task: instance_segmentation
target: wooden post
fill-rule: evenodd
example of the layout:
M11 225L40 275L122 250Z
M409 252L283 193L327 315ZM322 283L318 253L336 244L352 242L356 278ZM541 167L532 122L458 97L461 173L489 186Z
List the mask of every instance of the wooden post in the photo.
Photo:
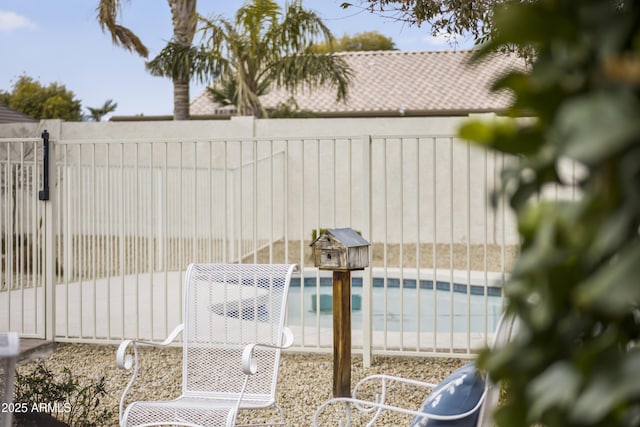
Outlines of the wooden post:
M351 284L350 280L351 272L347 271L333 271L333 352L334 356L333 391L333 397L349 397L351 394L351 291Z
M350 228L339 228L326 231L312 242L314 261L314 265L320 269L333 271L333 344L334 362L333 393L334 397L349 397L351 393L351 277L351 270L363 270L369 266L369 243L357 232Z

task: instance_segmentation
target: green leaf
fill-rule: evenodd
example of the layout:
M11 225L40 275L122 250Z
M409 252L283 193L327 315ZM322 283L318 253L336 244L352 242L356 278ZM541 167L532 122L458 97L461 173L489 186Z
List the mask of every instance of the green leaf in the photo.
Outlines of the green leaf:
M492 142L494 133L493 128L490 124L484 122L478 121L471 121L462 125L459 131L459 136L464 139L481 143L487 145Z
M532 126L528 125L520 125L516 120L504 118L498 118L491 122L471 121L463 124L458 131L460 137L490 148L512 155L531 154L535 153L541 146L542 140L536 129Z
M560 361L551 365L531 382L528 394L532 404L529 410L529 414L532 419L541 419L545 412L557 408L568 408L572 406L578 394L580 383L580 373L572 366L567 362Z
M633 215L627 210L621 209L617 212L613 212L603 223L597 230L594 240L589 249L588 256L586 262L594 263L609 256L618 249L620 245L624 243L628 235L633 223Z
M548 123L552 121L559 105L563 102L567 94L565 88L558 82L561 77L560 72L553 73L549 72L546 73L539 70L533 70L537 72L524 73L526 72L512 72L497 80L492 87L493 91L504 90L509 90L515 94L515 98L509 109L509 114L514 117L532 116L536 117L538 121Z
M575 299L580 307L592 307L610 316L622 315L633 306L638 306L640 299L640 286L637 281L640 276L640 240L637 239L631 243L610 261L599 269L587 280L577 287L575 294Z
M575 27L568 16L545 6L544 2L528 2L522 3L508 2L507 6L497 8L495 12L494 24L499 30L494 40L498 43L506 43L524 45L534 43L548 43L554 40L570 38Z
M615 360L607 360L606 367L602 366L594 372L593 378L591 378L585 389L571 407L571 417L578 423L591 423L602 419L610 412L620 412L626 402L635 400L640 393L640 384L637 375L640 370L640 354L637 349L625 354L620 354Z
M559 133L564 141L564 154L585 164L594 164L609 156L637 143L637 137L640 132L640 105L637 99L630 91L617 91L615 92L600 92L580 97L567 102L558 112L557 120Z

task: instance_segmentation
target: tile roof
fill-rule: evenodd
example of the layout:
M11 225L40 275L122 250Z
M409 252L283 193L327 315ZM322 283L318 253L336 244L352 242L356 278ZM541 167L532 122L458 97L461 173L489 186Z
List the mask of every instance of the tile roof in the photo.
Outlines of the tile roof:
M0 123L5 123L28 122L37 122L38 120L32 118L5 105L0 103Z
M513 55L496 55L477 64L468 63L473 51L469 50L454 51L388 51L346 52L340 53L352 68L354 75L347 102L336 102L336 90L326 87L311 92L306 89L296 91L295 98L300 109L312 111L321 115L402 115L448 115L467 114L471 112L500 111L508 106L510 99L509 93L491 93L490 86L496 77L514 68L524 69L524 61ZM191 105L191 115L203 115L227 113L209 99L205 90L194 99ZM290 95L283 89L273 89L261 98L265 107L274 107L288 99Z

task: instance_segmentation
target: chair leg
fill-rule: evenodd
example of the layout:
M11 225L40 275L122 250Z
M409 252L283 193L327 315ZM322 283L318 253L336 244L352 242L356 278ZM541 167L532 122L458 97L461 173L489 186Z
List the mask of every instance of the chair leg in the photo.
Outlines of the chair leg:
M283 409L275 402L273 405L267 408L273 408L276 410L279 420L271 422L263 423L236 424L235 427L251 427L274 426L286 426L285 417Z
M275 407L279 415L280 421L279 423L272 425L278 425L285 426L285 419L284 412L280 406L276 403L273 406Z

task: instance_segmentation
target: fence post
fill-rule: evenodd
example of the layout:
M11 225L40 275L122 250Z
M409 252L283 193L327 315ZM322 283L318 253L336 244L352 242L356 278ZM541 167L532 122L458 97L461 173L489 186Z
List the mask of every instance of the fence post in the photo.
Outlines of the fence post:
M365 135L362 140L363 144L362 160L363 170L362 180L363 184L363 189L362 193L363 197L362 204L365 210L363 230L367 239L372 245L369 254L369 261L368 266L363 270L362 285L362 330L363 336L362 341L363 365L366 369L371 366L372 362L372 265L373 242L372 229L372 167L372 155L371 151L372 139L371 135Z
M45 287L44 294L45 314L44 319L45 325L45 340L54 340L55 336L55 323L56 319L55 306L56 262L55 240L56 236L55 227L55 216L57 201L57 193L56 189L58 185L57 179L56 144L59 140L61 132L60 131L61 122L58 120L40 123L46 129L41 136L45 137L45 132L48 133L49 141L47 149L47 160L49 163L45 169L48 174L49 191L48 198L45 202L44 213L44 269Z
M351 338L352 334L351 313L351 300L352 296L351 287L351 271L336 271L333 271L333 297L332 301L333 317L333 353L334 357L333 376L333 397L347 397L351 395L351 347L352 343Z

